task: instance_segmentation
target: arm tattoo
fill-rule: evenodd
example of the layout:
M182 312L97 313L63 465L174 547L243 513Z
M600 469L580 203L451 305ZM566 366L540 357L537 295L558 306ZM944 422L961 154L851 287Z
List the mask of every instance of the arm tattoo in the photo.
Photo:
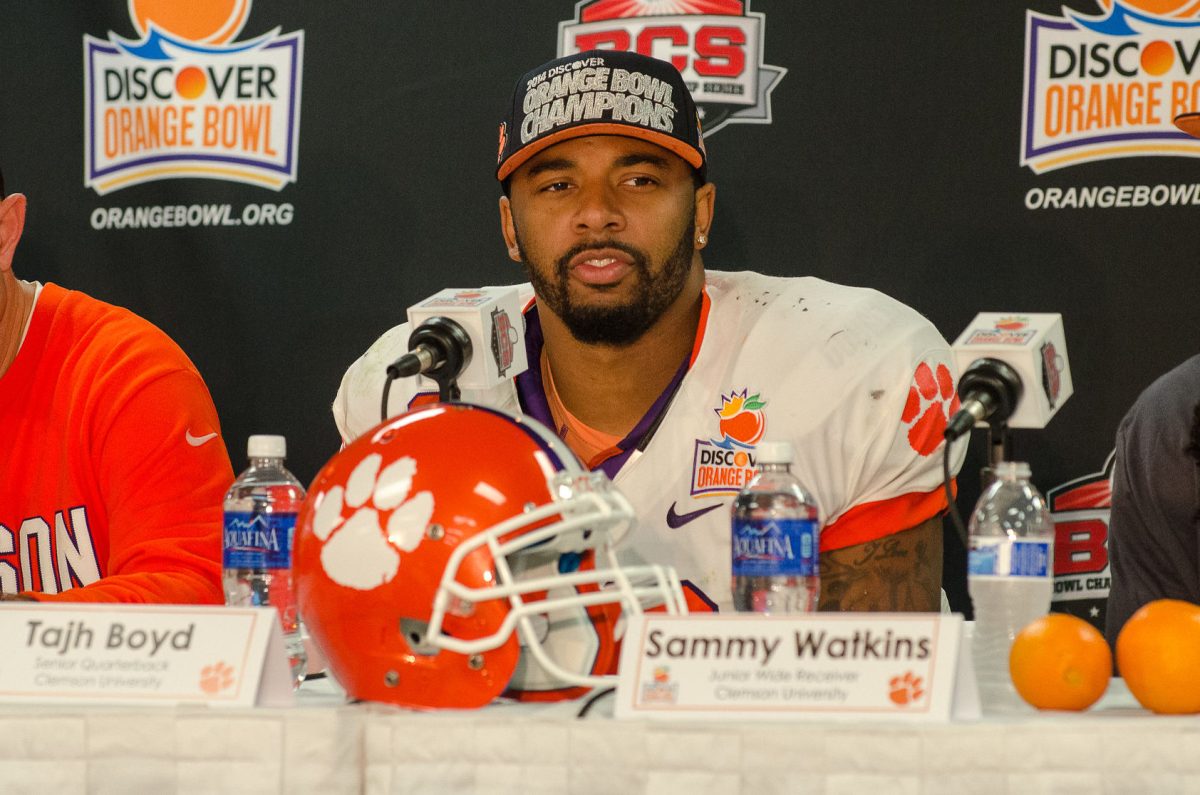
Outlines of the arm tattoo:
M939 609L942 560L940 517L934 517L920 525L877 540L822 554L820 560L821 591L819 608L823 611L872 611L879 612L934 611Z

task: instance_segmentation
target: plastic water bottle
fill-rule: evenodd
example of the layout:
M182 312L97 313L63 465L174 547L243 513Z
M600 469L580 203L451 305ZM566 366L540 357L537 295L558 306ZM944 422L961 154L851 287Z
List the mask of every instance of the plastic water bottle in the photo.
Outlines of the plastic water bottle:
M1022 462L1002 462L994 468L995 479L982 494L969 522L968 583L974 609L973 660L984 711L1009 712L1029 709L1015 692L1009 672L1009 653L1014 636L1026 625L1049 612L1053 587L1053 565L1054 524L1042 495L1029 483L1030 467Z
M763 442L757 448L758 472L735 498L732 509L732 589L734 606L737 611L776 614L816 612L819 595L819 510L815 500L790 471L794 448L788 442Z
M292 580L292 555L296 518L305 497L303 486L284 466L287 442L282 435L254 435L249 437L247 451L250 466L233 483L224 500L223 579L226 605L242 607L272 605L278 609L294 685L298 687L304 676L306 660Z

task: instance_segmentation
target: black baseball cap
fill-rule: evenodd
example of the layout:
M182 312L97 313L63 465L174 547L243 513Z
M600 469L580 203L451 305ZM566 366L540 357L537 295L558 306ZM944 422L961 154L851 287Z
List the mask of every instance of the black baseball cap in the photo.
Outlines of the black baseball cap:
M678 155L705 178L707 163L697 108L680 72L668 62L632 52L605 50L592 50L555 59L526 73L516 84L507 116L500 126L496 178L502 181L538 152L562 141L587 135L617 135L650 141Z

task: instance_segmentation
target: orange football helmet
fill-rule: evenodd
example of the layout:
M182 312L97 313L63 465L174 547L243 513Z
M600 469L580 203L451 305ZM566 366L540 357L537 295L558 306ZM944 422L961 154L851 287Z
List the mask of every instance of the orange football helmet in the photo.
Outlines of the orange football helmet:
M300 612L333 673L351 697L418 708L481 707L502 693L533 699L575 696L587 688L612 684L624 616L662 605L670 613L688 612L676 574L667 566L619 566L613 547L633 523L633 508L601 472L587 472L561 441L535 420L469 404L436 404L385 421L337 454L319 473L299 514L295 543L295 577Z

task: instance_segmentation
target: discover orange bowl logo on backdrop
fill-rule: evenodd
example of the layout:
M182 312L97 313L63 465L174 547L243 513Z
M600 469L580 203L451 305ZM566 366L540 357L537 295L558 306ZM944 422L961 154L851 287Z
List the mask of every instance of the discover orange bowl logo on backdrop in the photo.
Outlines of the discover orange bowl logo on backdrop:
M1062 18L1027 10L1021 163L1037 173L1104 159L1147 156L1200 156L1200 142L1177 130L1171 122L1176 115L1200 110L1200 2L1196 0L1096 0L1098 13L1092 16L1064 8Z
M101 195L153 180L191 177L231 181L279 190L297 179L303 31L281 35L278 27L249 40L235 41L249 15L252 0L129 0L129 15L139 38L127 39L109 30L107 39L84 35L85 165L84 184Z

